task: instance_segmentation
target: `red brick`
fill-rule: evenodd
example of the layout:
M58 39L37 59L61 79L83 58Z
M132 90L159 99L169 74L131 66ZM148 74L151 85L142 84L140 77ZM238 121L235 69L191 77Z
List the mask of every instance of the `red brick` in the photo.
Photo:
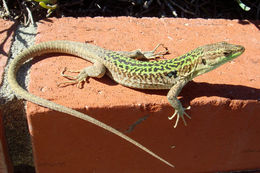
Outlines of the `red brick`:
M6 21L0 18L0 24L1 22L0 29L0 55L0 85L1 85L3 81L3 77L4 71L7 61L8 57L8 53L10 49L11 43L13 36L14 30L16 29L16 25L15 23L10 21ZM2 113L0 108L0 172L3 173L7 173L12 172L12 168L10 160L8 154L6 141L4 135L4 131L2 119L3 118Z
M11 42L13 37L13 33L16 28L16 24L15 23L10 21L6 21L0 18L0 24L1 22L0 29L0 46L1 44L0 51L0 85L2 82L3 78L4 68L5 68L8 56L9 48L10 50Z
M173 128L173 122L167 119L174 111L167 101L166 97L167 91L146 91L130 89L117 84L107 77L100 79L90 79L83 89L79 89L75 86L60 88L56 84L66 80L59 75L65 66L71 69L80 69L90 64L72 56L56 54L44 56L34 64L31 71L30 92L63 105L67 106L85 113L108 124L122 132L126 131L133 123L145 116L150 115L146 120L136 126L132 132L125 133L176 166L174 169L169 167L120 138L88 123L65 114L52 111L33 104L28 104L27 110L33 143L37 173L54 172L171 172L206 172L251 169L260 168L260 127L260 105L259 101L260 95L260 73L259 69L260 61L260 34L255 24L248 21L231 20L175 19L167 19L147 18L139 19L127 17L117 18L66 18L58 19L52 18L47 21L41 21L38 27L37 43L52 40L70 40L82 42L93 40L93 44L109 49L127 51L137 49L150 50L159 43L163 43L170 50L170 54L165 58L173 58L204 44L224 41L245 46L246 50L244 54L237 59L209 73L199 77L185 87L180 96L184 106L191 104L192 110L187 112L192 116L192 120L188 120L187 128L180 122L177 128ZM176 146L173 150L172 146Z

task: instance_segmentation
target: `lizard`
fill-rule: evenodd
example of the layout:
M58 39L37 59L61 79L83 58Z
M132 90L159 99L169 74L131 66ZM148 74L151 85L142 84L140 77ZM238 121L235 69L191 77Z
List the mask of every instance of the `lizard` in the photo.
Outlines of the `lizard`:
M70 82L78 84L85 81L89 77L101 78L106 74L113 80L118 83L129 88L148 89L165 89L169 90L167 97L168 101L175 110L174 114L169 117L170 120L177 116L174 127L176 129L180 116L186 126L185 116L191 118L185 111L191 107L184 108L177 97L184 86L194 78L208 72L237 57L243 53L245 49L243 46L239 45L230 44L226 42L220 42L201 46L179 57L171 59L154 61L140 61L141 58L150 59L156 57L155 51L158 46L152 51L144 52L139 50L128 52L111 51L91 44L69 41L58 40L54 41L43 42L29 47L12 60L7 73L8 82L13 92L18 96L26 100L47 108L68 114L87 121L96 125L120 137L138 147L169 166L174 167L173 165L131 138L110 126L90 116L69 108L31 94L20 86L16 80L16 76L19 69L25 62L32 58L38 57L41 55L49 53L61 53L70 54L86 60L92 62L92 66L87 67L80 71L78 75L72 78ZM63 77L71 77L66 75L62 73Z

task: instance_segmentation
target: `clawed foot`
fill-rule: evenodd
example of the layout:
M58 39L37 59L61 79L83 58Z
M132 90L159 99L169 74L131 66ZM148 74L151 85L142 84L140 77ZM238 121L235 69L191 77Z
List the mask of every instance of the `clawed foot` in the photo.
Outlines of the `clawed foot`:
M84 70L80 71L75 71L67 70L66 66L62 72L61 71L61 76L62 76L72 81L69 81L58 83L58 86L61 87L65 86L66 85L72 85L77 84L78 89L79 88L82 88L82 84L85 82L86 82L88 76L87 75ZM80 73L76 76L73 76L67 75L64 73L67 71L73 73Z
M155 50L150 51L146 51L142 52L142 53L146 59L155 59L159 57L163 57L165 55L169 53L167 46L166 48L163 44L159 44L153 49ZM157 53L155 53L156 51L161 45L165 50Z
M176 128L180 117L181 117L183 121L185 126L188 124L186 122L184 116L185 114L190 120L191 118L185 111L185 110L189 110L192 108L189 106L186 108L182 108L179 110L176 109L174 113L171 117L168 117L169 120L172 120L177 114L177 119L175 123L174 128Z

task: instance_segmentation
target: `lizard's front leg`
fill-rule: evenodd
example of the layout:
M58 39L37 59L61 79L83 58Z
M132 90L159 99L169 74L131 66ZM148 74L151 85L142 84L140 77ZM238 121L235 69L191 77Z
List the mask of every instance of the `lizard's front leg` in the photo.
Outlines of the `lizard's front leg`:
M169 120L172 120L177 114L177 118L175 123L174 128L176 128L180 117L181 117L183 121L185 126L188 124L186 122L184 116L185 115L190 119L192 118L184 111L190 109L190 106L184 109L181 103L177 98L177 97L181 91L181 90L185 85L188 81L184 80L181 80L172 87L169 91L167 95L167 98L169 102L175 110L174 114L170 117L169 116Z
M68 78L73 81L68 81L60 83L59 82L59 86L66 84L77 84L78 88L80 86L78 85L85 81L89 77L93 77L100 78L104 76L106 72L106 67L101 63L97 61L92 64L94 65L85 68L79 71L72 71L70 72L75 72L80 73L76 76L72 76L66 75L64 74L64 70L61 74L62 76Z

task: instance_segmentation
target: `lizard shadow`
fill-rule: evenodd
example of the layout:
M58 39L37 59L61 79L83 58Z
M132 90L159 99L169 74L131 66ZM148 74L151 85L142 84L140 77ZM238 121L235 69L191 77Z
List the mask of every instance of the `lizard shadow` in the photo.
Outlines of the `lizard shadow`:
M207 97L211 96L215 96L232 99L239 100L260 100L260 89L240 85L220 84L212 84L204 82L197 82L191 81L185 86L184 87L179 95L183 97L181 100L188 101L192 100L198 97L207 96ZM135 89L135 90L149 94L163 95L166 96L168 92L168 90L147 90Z

